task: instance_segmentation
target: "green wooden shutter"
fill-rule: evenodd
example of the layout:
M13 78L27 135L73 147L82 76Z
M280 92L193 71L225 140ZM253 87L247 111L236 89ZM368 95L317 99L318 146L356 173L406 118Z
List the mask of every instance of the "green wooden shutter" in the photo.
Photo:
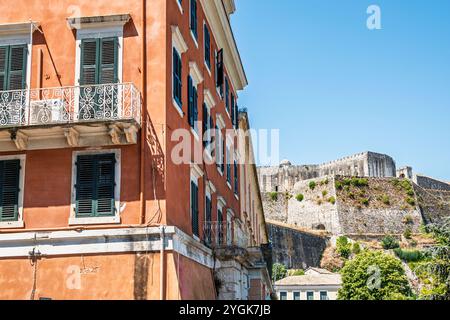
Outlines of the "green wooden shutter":
M8 90L21 90L26 88L26 77L27 55L27 45L18 45L16 46L11 46L10 49L9 65L8 86Z
M191 211L192 227L192 231L194 235L199 236L199 228L198 213L199 215L198 206L198 188L197 184L194 183L196 182L191 181Z
M188 113L189 123L192 128L193 126L193 111L194 105L193 107L194 101L194 91L192 78L189 75L188 77Z
M113 38L105 38L99 40L100 44L100 64L99 62L100 70L100 75L99 84L110 84L118 82L118 37Z
M9 160L5 161L0 161L0 221L18 221L18 197L20 189L19 190L20 166L20 160Z
M80 81L80 85L94 85L98 83L98 60L97 58L99 54L98 42L97 39L84 39L81 43L81 64Z
M0 90L4 91L7 90L6 82L7 76L7 71L8 51L8 47L0 47Z
M96 197L97 201L96 206L96 212L98 216L115 216L115 201L114 197L115 183L115 154L106 154L104 155L97 155L97 180Z
M77 160L76 204L76 217L86 217L109 216L115 215L115 200L114 196L115 190L115 154L102 154L100 155L87 155L79 156Z
M94 204L95 184L95 156L91 155L86 155L82 156L78 156L76 165L77 167L76 194L76 217L93 217L95 214Z

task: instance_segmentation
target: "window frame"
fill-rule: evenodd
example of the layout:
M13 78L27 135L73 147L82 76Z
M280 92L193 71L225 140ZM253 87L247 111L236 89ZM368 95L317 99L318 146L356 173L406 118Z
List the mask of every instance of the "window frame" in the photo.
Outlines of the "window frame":
M321 301L325 300L329 300L329 298L328 291L320 291L320 299ZM323 297L324 295L326 299L322 299Z
M299 291L293 291L293 300L296 301L301 300L301 292ZM296 299L296 295L298 295L298 299Z
M307 291L306 294L306 300L310 301L314 301L315 300L314 291ZM309 299L310 295L312 298L313 299Z
M279 294L280 301L287 301L288 299L288 292L286 291L280 291ZM282 297L283 295L285 298L284 300Z
M24 202L25 174L26 154L19 154L17 155L0 156L0 161L16 160L20 160L19 181L18 204L18 212L16 221L0 221L0 229L7 229L24 228L24 218L23 214L24 208Z
M7 46L12 46L27 45L27 53L26 66L25 73L26 71L25 80L25 90L31 87L31 82L32 60L32 42L29 34L14 34L10 35L0 36L0 47Z
M74 151L72 154L72 169L71 192L71 205L69 221L69 225L81 225L104 224L121 224L121 204L120 200L121 184L121 149L104 149L102 150L90 150ZM76 190L75 186L77 181L77 166L76 164L78 156L85 155L96 155L99 154L115 154L115 186L114 199L115 215L106 217L95 217L81 218L76 216Z

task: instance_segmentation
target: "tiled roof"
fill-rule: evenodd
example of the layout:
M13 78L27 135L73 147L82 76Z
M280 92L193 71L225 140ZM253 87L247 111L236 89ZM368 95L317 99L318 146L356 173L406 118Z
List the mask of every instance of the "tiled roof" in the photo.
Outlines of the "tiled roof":
M300 285L298 286L305 285L341 285L341 276L338 274L311 274L313 275L292 276L282 279L276 282L275 285L279 286L283 286L287 285L291 286Z

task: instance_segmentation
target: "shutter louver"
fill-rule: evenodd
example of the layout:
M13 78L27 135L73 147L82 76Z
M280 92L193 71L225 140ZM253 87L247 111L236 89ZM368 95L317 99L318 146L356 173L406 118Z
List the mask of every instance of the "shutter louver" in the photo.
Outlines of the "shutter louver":
M194 101L193 92L193 84L192 79L189 75L188 78L188 111L189 123L192 127L193 125L193 105Z
M83 40L81 46L81 74L80 85L93 85L98 83L98 74L97 70L98 66L97 58L98 52L98 47L97 45L98 41L94 39L87 40Z
M8 160L6 161L0 161L0 221L18 221L18 199L19 189L20 167L20 160Z
M107 38L105 39L101 39L101 71L100 73L101 77L99 83L102 84L112 84L118 82L117 75L117 64L118 56L117 58L118 46L118 38Z
M199 225L198 216L198 187L195 183L195 182L191 181L191 215L192 227L192 231L194 235L199 236L199 228L198 223Z
M77 168L76 203L77 205L76 216L79 217L113 216L115 213L115 201L114 197L115 189L115 158L114 154L104 154L100 155L93 155L79 156L77 162Z
M192 126L195 130L197 129L198 115L198 97L197 88L194 87L193 90L193 105Z
M98 216L110 216L115 214L114 198L115 180L115 159L114 154L110 154L106 155L98 155L97 174L97 212Z
M79 156L77 160L77 171L76 194L76 217L87 217L94 216L95 212L94 208L95 180L94 182L95 166L95 156Z
M7 90L6 85L6 70L7 58L8 48L6 47L0 47L0 90Z
M221 93L222 91L224 80L224 75L223 56L223 49L222 49L217 52L216 70L217 76L217 82L216 86L219 87L220 87Z

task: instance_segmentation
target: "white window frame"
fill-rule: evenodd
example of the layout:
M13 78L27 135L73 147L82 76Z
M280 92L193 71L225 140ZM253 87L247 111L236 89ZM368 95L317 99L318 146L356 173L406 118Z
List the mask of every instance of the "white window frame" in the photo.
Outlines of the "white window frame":
M31 84L32 56L32 43L31 39L30 34L11 34L5 35L0 36L0 46L21 45L27 45L27 56L26 77L26 85L25 90L31 88Z
M192 38L197 49L198 49L198 41L195 36L191 29L191 1L193 0L189 0L189 31ZM197 29L198 29L198 13L199 0L195 0L197 1L197 11L196 15L197 21ZM198 35L196 36L199 36L199 30L198 30L197 31Z
M179 1L181 0L175 0L175 2L176 2L179 9L182 15L183 15L183 8L181 3Z
M217 222L219 222L218 219L218 212L221 211L222 215L222 224L227 223L227 218L225 210L226 206L226 202L224 198L222 196L218 196L217 199L217 209L216 213L217 217ZM219 238L217 236L216 240L218 245ZM215 231L218 232L220 227L217 223L218 227L219 228ZM227 236L224 234L222 234L222 237ZM223 239L222 240L223 242Z
M225 161L225 156L223 151L224 143L224 136L222 132L226 127L225 123L221 114L216 114L216 125L218 129L218 131L216 135L216 146L218 146L219 150L216 150L216 163L217 161L221 163ZM222 177L225 173L225 165L223 171L221 170L221 166L216 166L218 171ZM219 159L217 159L217 156L219 156Z
M199 190L199 179L204 176L202 175L204 174L202 169L196 164L191 164L190 175L190 179L189 188L190 192L189 203L189 213L190 221L192 221L192 201L191 203L192 197L192 193L191 182L193 182L197 187ZM198 241L200 241L199 237L193 234L193 238ZM200 191L198 195L200 198ZM201 229L198 230L201 232ZM198 200L200 199L199 197Z
M172 103L176 110L179 114L182 119L184 117L184 113L182 109L175 100L173 96L173 89L174 91L173 84L173 48L177 51L182 62L183 54L189 49L186 43L178 26L176 25L171 25L172 35L172 49L170 54L171 56L171 85L170 83L171 91ZM183 76L181 73L181 80L183 83Z
M192 80L192 84L193 86L197 91L197 112L199 115L199 94L198 87L204 80L202 73L196 62L190 60L189 65L189 74ZM194 123L194 128L190 128L192 133L198 142L200 140L199 137L199 131L198 118L196 123ZM202 107L202 105L200 102L200 107Z
M82 40L87 39L94 39L114 37L118 37L118 82L122 84L123 68L123 26L115 26L111 27L84 28L76 30L76 53L75 76L75 80L74 82L76 86L80 86L81 57L81 44Z
M233 224L232 222L235 215L232 209L228 209L227 212L226 221L227 219L227 245L230 246L233 244L233 232L232 228Z
M10 221L0 222L0 229L4 229L23 228L24 226L23 214L24 210L24 198L25 178L25 174L26 154L19 154L17 155L0 156L0 161L16 160L20 160L19 181L18 205L18 217L17 221Z
M120 191L121 183L121 149L103 149L101 150L92 150L74 151L72 154L72 170L71 193L71 205L69 221L69 225L82 225L105 224L121 224L121 206L120 197L121 189ZM115 191L114 195L115 205L115 216L107 217L76 218L76 189L75 187L77 175L77 168L76 164L78 155L95 155L97 154L115 154Z

